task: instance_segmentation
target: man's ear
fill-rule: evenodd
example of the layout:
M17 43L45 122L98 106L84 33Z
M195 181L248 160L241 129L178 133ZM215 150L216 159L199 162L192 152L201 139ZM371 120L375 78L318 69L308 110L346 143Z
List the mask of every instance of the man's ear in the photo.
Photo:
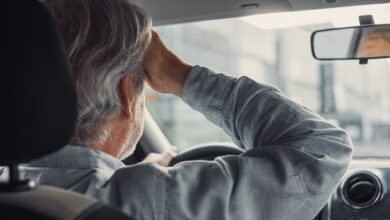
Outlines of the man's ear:
M131 107L133 104L134 100L135 96L134 98L131 88L132 88L132 78L131 74L127 74L121 78L119 85L120 96L121 102L121 110L120 117L125 117L126 119L130 119L132 116Z

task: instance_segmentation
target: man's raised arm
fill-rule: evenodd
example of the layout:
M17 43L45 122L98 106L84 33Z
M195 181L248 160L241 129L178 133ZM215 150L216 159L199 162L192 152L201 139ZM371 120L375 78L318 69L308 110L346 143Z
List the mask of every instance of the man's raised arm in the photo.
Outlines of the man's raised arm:
M299 104L282 95L278 90L270 86L259 84L246 77L237 79L221 74L217 74L206 68L198 66L193 67L184 63L165 48L155 34L152 44L153 52L147 54L145 61L146 77L150 85L158 91L171 93L179 96L194 109L202 113L211 121L225 130L239 146L247 150L242 156L227 156L218 158L212 162L188 162L180 164L168 170L166 178L166 199L167 216L173 215L169 210L184 219L311 219L326 203L345 172L351 159L352 145L346 132Z

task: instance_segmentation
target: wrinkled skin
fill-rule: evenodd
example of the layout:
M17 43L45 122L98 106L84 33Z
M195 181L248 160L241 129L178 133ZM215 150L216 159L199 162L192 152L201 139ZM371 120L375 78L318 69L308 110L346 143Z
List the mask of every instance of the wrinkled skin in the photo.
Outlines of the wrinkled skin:
M365 37L359 49L359 57L368 57L366 58L375 57L385 57L390 56L390 31L377 31L371 33Z

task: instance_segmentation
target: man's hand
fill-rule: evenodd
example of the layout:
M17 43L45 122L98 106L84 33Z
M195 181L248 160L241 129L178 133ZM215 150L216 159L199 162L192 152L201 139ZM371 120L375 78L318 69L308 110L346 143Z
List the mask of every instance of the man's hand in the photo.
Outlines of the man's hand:
M373 57L390 56L390 31L376 31L372 33L371 33L367 36L364 39L360 47L359 52L359 56L362 57Z
M174 94L174 95L179 96L181 95L183 84L192 66L185 63L168 49L161 40L156 32L153 31L151 43L148 50L145 55L144 62L145 76L145 80L152 88L158 92Z
M141 163L144 163L153 162L165 167L169 166L169 165L173 158L175 158L177 155L176 149L173 148L165 151L160 154L158 153L152 153L148 154L145 158Z

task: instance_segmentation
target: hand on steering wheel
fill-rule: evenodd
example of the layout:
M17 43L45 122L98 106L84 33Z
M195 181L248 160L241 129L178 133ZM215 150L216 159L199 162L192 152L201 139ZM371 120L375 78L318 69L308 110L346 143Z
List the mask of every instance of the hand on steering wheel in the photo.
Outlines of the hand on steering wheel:
M190 148L180 153L171 161L170 166L172 166L176 164L184 161L199 160L209 160L207 161L213 160L217 157L221 156L230 155L239 155L245 152L241 149L230 144L222 143L210 143L208 144L198 145Z

